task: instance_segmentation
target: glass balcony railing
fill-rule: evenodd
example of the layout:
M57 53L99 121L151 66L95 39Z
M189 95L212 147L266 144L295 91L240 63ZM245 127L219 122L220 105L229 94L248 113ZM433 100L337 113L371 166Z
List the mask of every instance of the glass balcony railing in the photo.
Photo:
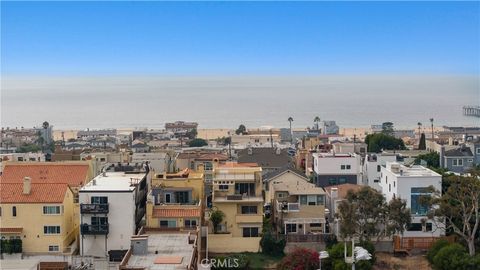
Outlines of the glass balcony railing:
M95 214L108 213L109 211L109 205L107 204L80 204L81 215L82 214Z

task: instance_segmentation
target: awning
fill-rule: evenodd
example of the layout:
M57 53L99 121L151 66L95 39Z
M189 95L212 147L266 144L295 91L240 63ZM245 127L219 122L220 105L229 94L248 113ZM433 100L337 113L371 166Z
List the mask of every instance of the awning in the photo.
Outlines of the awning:
M18 234L22 233L23 229L24 228L18 228L0 227L0 233L5 234Z

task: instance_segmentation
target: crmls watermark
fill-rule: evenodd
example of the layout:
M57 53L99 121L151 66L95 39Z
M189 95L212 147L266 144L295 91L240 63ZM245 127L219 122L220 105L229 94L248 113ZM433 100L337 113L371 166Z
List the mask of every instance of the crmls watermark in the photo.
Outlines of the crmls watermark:
M206 267L210 266L216 268L230 268L234 269L235 268L239 268L239 259L237 258L212 258L210 259L202 259L201 262L202 267Z

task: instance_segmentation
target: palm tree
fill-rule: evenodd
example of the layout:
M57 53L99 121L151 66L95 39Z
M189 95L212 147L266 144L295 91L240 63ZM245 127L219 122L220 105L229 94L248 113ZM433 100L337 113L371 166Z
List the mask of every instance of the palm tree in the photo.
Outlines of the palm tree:
M419 122L416 124L418 125L419 137L421 136L421 128L422 124L423 123Z
M434 140L434 118L430 118L431 125L431 129L432 141Z
M294 121L292 117L289 117L288 119L290 127L291 141L292 142L293 142L293 138L292 127L292 122Z
M315 121L317 132L319 130L319 126L320 118L321 117L317 116L314 118L314 123Z

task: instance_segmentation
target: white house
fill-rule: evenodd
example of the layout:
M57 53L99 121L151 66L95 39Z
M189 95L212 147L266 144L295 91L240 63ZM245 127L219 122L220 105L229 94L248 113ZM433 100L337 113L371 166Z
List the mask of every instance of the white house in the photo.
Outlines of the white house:
M381 174L381 167L386 165L387 162L396 162L397 158L396 154L392 153L385 153L373 154L371 153L366 156L362 166L363 172L363 184L372 187L378 191L382 191L380 184Z
M348 183L353 184L360 184L362 180L361 161L360 155L352 154L318 153L313 153L314 167L314 174L317 186L323 187L328 186Z
M428 209L421 201L421 196L429 195L428 187L432 186L437 190L441 190L442 184L442 179L441 175L433 171L422 166L416 166L408 167L395 162L387 162L385 167L381 166L381 179L380 184L382 192L388 202L393 198L400 198L406 200L407 206L411 211L412 217L412 221L410 226L404 234L405 237L437 237L445 234L444 226L435 221L430 219L426 216Z
M142 219L145 213L145 209L147 188L147 172L140 173L124 172L105 172L96 177L79 190L80 216L80 256L86 256L107 257L111 252L128 250L130 246L130 236L135 234Z

